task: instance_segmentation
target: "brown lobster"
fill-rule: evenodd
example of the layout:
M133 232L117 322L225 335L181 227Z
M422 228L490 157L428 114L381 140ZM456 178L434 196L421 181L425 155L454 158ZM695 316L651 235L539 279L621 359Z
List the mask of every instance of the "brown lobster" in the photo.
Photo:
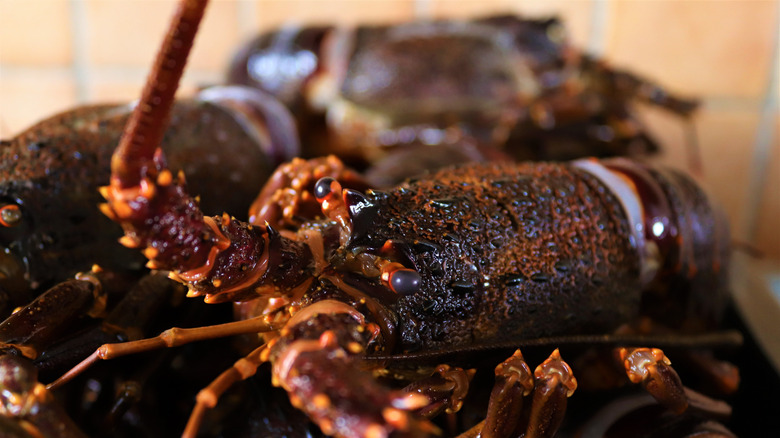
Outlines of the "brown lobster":
M23 363L32 361L43 381L50 380L73 366L101 344L146 337L174 324L188 325L228 321L230 312L208 312L209 318L197 317L199 306L177 305L184 292L172 289L170 281L144 271L142 255L115 244L123 230L100 212L98 187L109 182L111 155L135 104L85 105L43 120L13 138L0 142L0 320L0 354L4 359L2 374L19 377L17 384L3 382L0 387L15 394L18 388L38 388L28 385L31 375ZM299 145L291 115L276 100L258 90L235 86L211 88L174 104L170 123L162 143L172 167L188 173L205 212L244 211L277 164L298 155ZM126 390L156 379L172 384L170 361L177 357L170 354L171 360L154 360L155 366L114 366L83 378L98 390L81 390L74 385L55 394L84 431L142 430L145 435L165 427L148 414L141 421L120 419L127 409L140 409L140 400L176 405L167 394L155 396L149 391ZM49 396L44 403L32 403L8 418L39 424L36 432L45 436L61 436L63 429L51 420L62 412ZM180 385L198 387L207 382L191 376L182 378ZM67 427L70 434L78 435L78 428ZM177 431L184 423L166 426ZM19 394L16 399L36 400ZM88 273L95 262L101 266Z
M0 316L5 317L17 306L25 304L44 290L97 262L105 269L140 269L144 261L134 252L115 247L115 240L121 236L121 230L96 209L100 199L97 189L108 182L110 158L134 105L103 104L79 107L43 120L11 139L0 142ZM202 197L202 207L213 214L225 211L246 211L253 198L277 165L298 155L300 147L294 132L294 122L283 106L264 93L244 87L213 87L191 98L177 101L173 108L172 121L161 144L175 169L182 169L193 179L192 191Z
M642 337L636 323L646 315L658 326L692 334L687 340L707 345L706 331L716 324L725 305L728 256L727 231L715 207L696 184L681 173L648 168L632 161L581 161L569 164L475 164L443 170L383 191L366 190L358 175L344 168L337 159L297 160L277 170L253 207L250 223L228 216L205 217L183 181L171 174L158 147L186 56L207 2L183 1L137 108L113 157L111 185L101 190L108 203L104 210L125 229L124 245L142 250L152 269L170 271L170 277L189 286L189 296L204 296L207 303L235 301L241 321L196 329L172 329L153 339L103 346L53 385L58 386L96 361L146 350L239 333L262 333L266 341L201 392L185 434L193 437L203 414L232 382L251 376L262 362L271 361L274 383L286 389L293 404L306 412L326 434L348 437L420 436L436 432L425 418L461 407L471 373L446 365L426 367L423 359L445 362L448 355L477 350L545 343L589 342L613 347L625 374L674 412L681 413L693 405L706 411L711 404L685 388L662 350L635 345L683 343L662 337ZM485 420L464 436L552 436L562 421L567 399L578 386L573 372L557 350L532 373L519 351L495 368L497 377ZM415 381L403 390L391 389L369 373ZM533 393L530 410L522 410L523 397ZM721 335L716 342L739 342L733 336ZM413 366L393 366L411 359Z
M395 157L381 167L395 166L396 173L402 173L416 161L408 156L438 149L445 165L449 156L467 157L471 160L489 159L500 152L519 159L562 160L592 156L641 155L656 151L659 147L635 113L637 101L656 105L684 118L692 114L698 102L673 95L652 82L628 72L607 66L606 62L583 53L568 42L563 24L557 19L531 19L513 16L495 16L471 20L438 20L349 28L331 26L287 27L257 36L236 53L228 74L228 82L261 88L277 97L296 114L307 157L334 153L358 166L363 159L375 164L379 157ZM374 181L373 170L366 175Z

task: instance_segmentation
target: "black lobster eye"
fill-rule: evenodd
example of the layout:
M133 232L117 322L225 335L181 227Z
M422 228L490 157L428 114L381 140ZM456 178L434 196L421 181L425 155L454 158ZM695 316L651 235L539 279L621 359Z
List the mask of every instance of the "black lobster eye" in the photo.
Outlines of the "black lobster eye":
M22 222L22 214L21 210L19 206L15 204L8 204L4 205L0 204L0 225L7 227L14 227L18 225Z
M316 182L314 189L314 193L315 197L319 200L325 199L327 197L333 192L332 185L335 180L330 177L323 177Z
M411 295L420 289L421 277L417 271L410 269L399 269L392 273L389 279L390 288L396 293L403 296Z

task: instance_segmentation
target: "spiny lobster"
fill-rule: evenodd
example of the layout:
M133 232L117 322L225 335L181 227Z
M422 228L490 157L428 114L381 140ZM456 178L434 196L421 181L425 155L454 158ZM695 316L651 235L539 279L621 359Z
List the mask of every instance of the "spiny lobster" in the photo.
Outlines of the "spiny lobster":
M13 138L0 142L0 316L5 317L17 306L25 304L44 290L97 262L105 269L132 270L142 268L143 261L136 252L116 248L115 242L122 231L95 208L100 201L97 189L108 182L110 158L134 105L103 104L79 107L43 120ZM161 144L174 169L181 169L193 178L192 190L202 197L202 208L214 214L224 211L245 211L259 189L277 165L298 155L300 149L291 116L276 100L257 90L236 86L210 88L191 98L178 100L173 108L172 121Z
M13 138L0 142L0 320L0 354L4 360L0 374L19 377L16 385L5 382L1 387L12 392L26 386L33 373L20 371L30 367L23 362L32 362L45 382L71 368L101 344L143 338L174 324L216 323L230 320L229 311L207 312L208 317L199 317L199 303L180 303L185 295L166 279L145 272L142 255L115 244L123 230L100 212L98 187L109 182L110 158L135 104L84 105L43 120ZM192 97L175 101L170 122L161 145L174 169L181 169L193 178L192 187L206 212L245 211L276 165L299 154L299 146L292 118L284 107L267 94L245 87L211 87ZM183 356L178 353L139 368L130 364L118 364L84 377L81 389L75 384L55 395L85 432L124 430L126 434L166 435L182 426L160 422L161 415L124 415L128 409L140 410L156 403L176 404L176 396L136 390L145 381L151 388L157 380L196 388L206 383L197 373L176 373L173 364ZM53 400L29 405L36 414L22 421L38 423L38 433L48 436L64 433L53 420L63 416ZM12 409L14 418L21 419L25 410ZM68 433L77 434L80 428L66 427ZM187 400L186 390L180 393Z
M453 153L478 159L499 151L518 159L562 160L593 156L638 156L656 151L659 147L636 114L636 102L653 104L683 118L690 116L698 105L695 100L678 97L652 82L624 70L612 68L604 60L585 54L568 42L564 25L557 19L532 19L507 15L468 20L432 20L373 26L289 26L255 37L236 53L228 74L228 82L257 87L277 96L296 116L308 156L334 153L356 166L363 160L376 164L378 157L398 155L408 158L409 150L439 149L443 158ZM414 159L397 158L396 167L402 172Z
M548 343L585 342L612 346L630 381L641 384L665 406L680 414L693 405L706 411L714 404L685 389L665 354L658 348L633 347L645 343L713 342L704 332L716 324L725 303L728 256L727 231L715 207L692 180L678 172L652 169L630 161L581 161L570 164L475 164L438 171L384 191L366 190L358 175L344 168L335 157L293 162L278 169L253 206L250 223L227 216L204 217L196 200L187 194L184 181L171 173L158 147L175 90L206 1L184 1L112 161L111 184L100 191L108 202L103 210L124 228L123 245L140 249L149 259L149 268L170 271L170 277L187 285L191 297L204 296L207 303L237 301L238 322L194 329L172 329L153 339L105 345L52 385L60 385L96 361L161 347L241 333L262 333L266 342L243 358L200 393L185 435L193 437L205 412L231 383L252 375L262 362L271 361L274 383L286 389L293 404L307 413L325 433L345 437L421 436L436 432L426 417L460 408L472 373L445 364L432 369L420 364L470 350L525 345L541 340ZM552 436L562 421L567 399L578 386L573 372L557 350L532 373L519 351L499 365L486 419L463 436ZM635 323L643 316L652 318L654 325L692 334L686 338L642 337ZM415 381L403 390L393 389L377 381L369 372ZM531 409L522 414L522 398L533 393ZM722 334L715 342L738 342L734 335ZM393 361L416 360L418 365L396 367ZM716 375L728 385L731 372Z

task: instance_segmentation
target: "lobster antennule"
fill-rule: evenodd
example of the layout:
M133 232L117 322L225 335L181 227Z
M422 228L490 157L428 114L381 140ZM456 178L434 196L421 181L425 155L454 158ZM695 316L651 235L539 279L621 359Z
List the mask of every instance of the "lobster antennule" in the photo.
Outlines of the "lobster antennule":
M149 169L167 126L176 91L201 20L204 14L208 0L183 0L179 5L160 51L157 55L154 66L149 75L140 100L134 110L112 159L111 166L113 177L123 189L138 185Z

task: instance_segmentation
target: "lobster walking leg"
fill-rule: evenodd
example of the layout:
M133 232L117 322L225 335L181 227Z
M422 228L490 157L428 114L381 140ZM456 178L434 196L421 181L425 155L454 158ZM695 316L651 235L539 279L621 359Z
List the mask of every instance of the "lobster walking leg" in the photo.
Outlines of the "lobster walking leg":
M136 354L161 348L180 346L187 343L210 339L214 339L236 335L254 333L272 332L276 327L264 321L264 316L256 318L204 327L185 329L175 327L167 330L156 337L116 344L104 344L88 357L54 382L48 385L48 389L53 389L69 381L87 369L99 360L106 360L132 354Z
M194 407L182 437L192 438L195 437L207 409L213 408L222 394L232 385L238 381L245 380L255 375L258 367L263 361L262 356L268 347L264 344L251 352L243 358L239 359L232 367L225 371L210 384L196 395L196 406Z
M658 404L656 400L648 394L634 394L617 399L600 409L579 428L576 435L585 438L611 436L626 436L646 438L693 438L697 437L720 438L735 438L734 434L719 422L727 419L732 409L724 402L712 400L686 389L690 402L690 409L681 415L674 414L664 407Z
M79 279L69 280L54 286L31 303L10 316L0 324L0 348L14 348L30 359L36 359L46 346L52 342L59 334L72 328L87 315L96 316L102 312L105 307L105 297L102 292L99 281L90 274L78 275Z
M545 361L536 368L532 377L528 366L519 351L496 368L497 380L490 398L486 419L458 437L463 438L487 437L492 438L508 438L518 436L541 438L554 436L561 424L566 410L567 400L577 388L577 382L568 364L563 361L557 348ZM522 415L522 398L533 391L530 410L526 416Z
M518 349L511 357L497 366L495 371L496 381L489 402L486 418L481 428L481 436L486 438L495 437L507 437L516 429L521 417L524 397L530 394L534 387L533 376L531 370Z
M671 363L661 350L646 348L621 348L616 349L618 356L623 362L628 378L634 383L639 383L662 404L678 414L686 410L688 403L680 378L670 365Z
M448 365L439 365L433 376L414 382L403 389L407 392L421 394L429 399L429 404L418 411L419 415L428 418L434 417L444 411L448 413L458 412L462 406L464 399L468 392L470 381L477 370L464 370L460 368L453 368Z
M24 435L14 435L23 437L31 436L45 438L82 438L86 437L65 413L61 406L55 401L53 396L37 379L37 369L26 359L6 354L0 357L0 417L10 417L17 423L13 428L24 430ZM10 428L6 426L4 422L0 422L0 432L8 433Z
M566 410L567 398L571 396L577 387L577 382L569 366L562 359L557 348L549 358L534 370L535 386L529 422L525 437L553 437L561 424Z
M711 352L703 351L682 352L680 359L698 375L706 383L705 387L710 388L714 388L717 393L726 395L735 393L739 389L740 376L739 369L732 363L715 358Z

